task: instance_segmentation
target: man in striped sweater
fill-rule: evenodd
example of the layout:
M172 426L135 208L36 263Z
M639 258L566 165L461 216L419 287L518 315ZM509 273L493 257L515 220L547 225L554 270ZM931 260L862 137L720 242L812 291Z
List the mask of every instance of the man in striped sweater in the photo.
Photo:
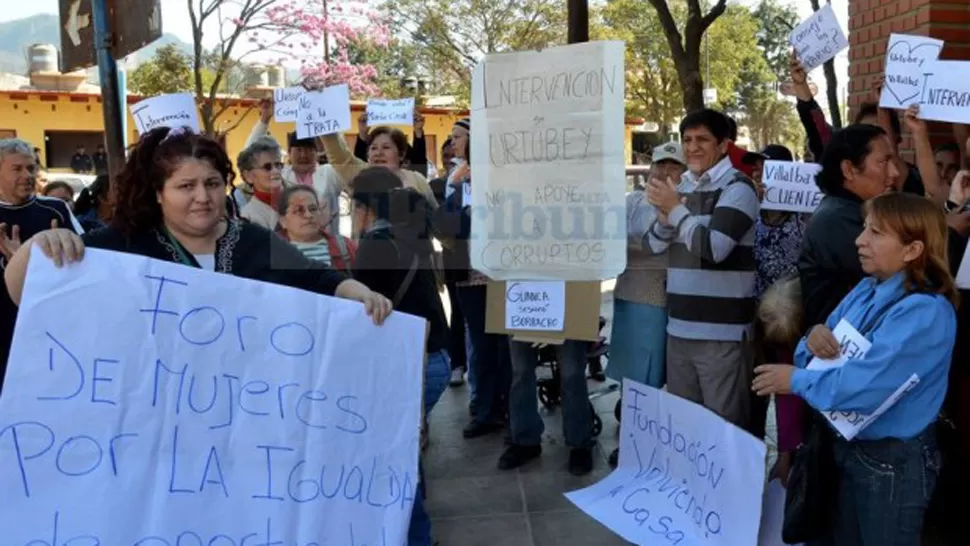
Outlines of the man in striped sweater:
M754 255L755 223L760 207L755 187L748 177L733 168L727 153L731 129L728 118L717 111L707 109L694 112L685 117L680 127L688 168L679 184L672 180L650 180L647 191L648 201L658 208L659 216L644 238L644 247L655 253L669 252L668 278L667 377L669 392L703 405L740 427L748 426L753 356L749 341L755 314L754 292L756 272Z

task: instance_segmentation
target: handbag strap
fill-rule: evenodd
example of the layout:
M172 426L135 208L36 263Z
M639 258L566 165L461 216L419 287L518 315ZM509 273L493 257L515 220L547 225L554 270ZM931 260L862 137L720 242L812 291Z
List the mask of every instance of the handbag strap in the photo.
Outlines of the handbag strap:
M412 255L411 264L407 274L395 294L392 300L392 304L394 308L397 308L401 300L409 288L418 270L419 260L416 253Z
M866 338L879 326L886 315L892 308L910 295L912 294L908 292L905 292L887 305L884 306L872 317L873 318L858 331L861 336Z

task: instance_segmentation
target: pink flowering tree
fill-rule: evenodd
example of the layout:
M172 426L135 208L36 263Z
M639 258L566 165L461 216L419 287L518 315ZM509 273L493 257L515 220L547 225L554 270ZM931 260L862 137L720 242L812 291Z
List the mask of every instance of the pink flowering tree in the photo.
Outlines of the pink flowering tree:
M355 96L375 95L377 90L374 84L376 72L372 66L351 63L347 51L347 43L370 43L385 45L388 39L388 27L369 6L369 0L186 0L193 36L193 51L190 55L194 92L200 107L200 121L204 133L217 136L232 130L243 120L240 115L234 123L225 122L223 117L234 107L231 101L219 100L219 96L238 95L245 87L247 64L252 63L300 66L301 80L318 85L347 83Z
M371 0L283 0L266 10L266 15L272 32L266 35L255 31L252 36L265 50L280 54L278 62L282 64L291 59L299 62L302 80L310 85L322 86L347 83L352 95L362 97L378 96L381 92L375 83L377 76L376 68L369 64L353 64L347 48L351 44L371 43L379 47L386 47L389 41L388 25L375 9L371 8Z

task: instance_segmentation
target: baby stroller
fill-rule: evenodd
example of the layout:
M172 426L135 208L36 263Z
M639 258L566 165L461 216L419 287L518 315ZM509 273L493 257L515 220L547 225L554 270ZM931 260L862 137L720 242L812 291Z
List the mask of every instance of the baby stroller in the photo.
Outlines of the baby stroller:
M547 410L554 410L561 402L561 394L560 389L561 381L559 364L555 346L544 346L538 352L538 359L537 372L542 368L547 367L549 371L545 373L537 373L538 396L540 401ZM600 335L598 340L594 342L588 342L587 363L588 378L601 382L605 381L602 359L609 355L609 345L605 336ZM598 436L602 430L603 424L590 401L590 411L592 412L593 436ZM599 329L601 333L606 323L605 317L599 317ZM590 393L591 400L606 393Z

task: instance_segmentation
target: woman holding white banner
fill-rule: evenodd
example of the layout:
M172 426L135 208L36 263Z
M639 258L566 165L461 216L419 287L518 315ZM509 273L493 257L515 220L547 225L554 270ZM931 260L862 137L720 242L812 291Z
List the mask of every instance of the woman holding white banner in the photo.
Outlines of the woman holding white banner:
M865 229L856 241L860 260L867 277L854 288L823 324L815 325L798 345L794 366L773 364L758 367L752 389L761 395L794 393L826 416L827 421L843 434L832 443L835 475L807 476L810 480L839 484L830 505L831 529L819 529L822 544L840 546L918 546L925 513L940 471L940 455L934 427L946 393L948 372L956 333L955 306L959 298L946 259L946 223L943 213L927 199L895 192L874 198L864 205ZM844 332L838 339L832 330Z
M118 251L287 286L361 302L376 324L381 324L391 311L391 302L385 297L325 266L309 261L299 251L266 229L238 220L225 218L224 205L227 185L235 175L228 157L218 142L185 129L157 128L145 134L130 154L126 165L116 182L117 208L109 226L81 237L67 230L55 229L38 233L13 256L5 271L5 280L12 299L19 304L33 243L58 265L82 259L85 247Z

